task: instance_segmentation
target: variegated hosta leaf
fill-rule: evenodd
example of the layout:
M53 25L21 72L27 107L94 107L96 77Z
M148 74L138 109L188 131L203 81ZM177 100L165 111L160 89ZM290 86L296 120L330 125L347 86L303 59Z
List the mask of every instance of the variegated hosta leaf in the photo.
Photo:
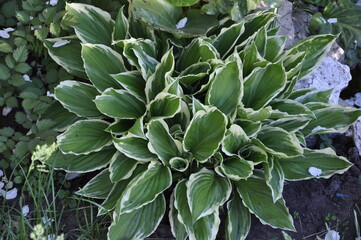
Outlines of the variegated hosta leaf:
M207 112L203 111L198 111L194 116L191 122L186 131L183 142L184 147L193 154L193 157L198 161L203 162L213 155L218 148L225 134L226 130L227 119L225 115L215 108L210 108Z
M181 157L182 146L180 142L175 140L169 133L169 129L166 123L162 120L154 120L149 123L148 127L148 131L146 135L149 140L149 146L150 151L157 155L164 165L169 165L169 161L174 157Z
M243 81L242 77L241 64L240 60L236 60L228 63L223 67L216 70L214 77L207 93L206 98L206 102L207 104L215 106L225 114L228 115L232 115L236 111L237 107L240 103L241 99L243 95Z
M162 92L162 93L158 94L156 98L152 101L150 102L149 107L149 111L150 115L153 119L160 118L169 118L173 117L178 113L180 112L181 108L181 98L175 95Z
M113 143L116 148L125 155L130 158L143 162L147 162L158 159L157 158L157 156L150 152L148 148L148 141L142 138L134 137L124 137L119 139L115 138L113 139Z
M270 64L263 68L257 68L245 79L244 88L244 94L242 102L243 102L245 107L250 108L257 110L263 107L267 104L281 92L285 86L286 82L286 76L284 68L280 62L275 64Z
M232 124L230 128L229 128L225 138L222 143L222 150L227 156L237 155L239 150L243 147L244 147L251 142L251 141L247 135L239 125L233 124Z
M252 161L254 164L255 165L263 162L267 162L268 158L268 155L266 151L260 147L259 147L255 145L251 145L243 151L239 153L241 154L240 155L248 161Z
M147 100L148 103L154 99L170 82L169 83L169 78L172 74L174 69L174 62L175 62L173 54L173 49L171 49L162 57L161 61L156 67L155 71L147 80L145 91L146 96Z
M95 102L96 106L99 110L101 112L106 115L110 117L124 119L136 119L140 117L145 113L146 109L145 104L129 92L125 90L117 90L110 88L105 90L102 94L97 96L94 102Z
M249 120L255 122L262 121L267 119L271 116L272 112L272 109L269 105L268 107L262 108L258 110L255 110L251 108L238 107L237 112L237 117L242 119L239 120Z
M257 135L257 139L253 139L254 143L268 152L274 155L282 157L302 155L303 153L303 148L293 138L289 133L282 129L277 127L265 127L260 130ZM260 140L261 144L258 144Z
M237 189L242 199L243 204L249 209L251 213L255 214L260 220L264 224L270 225L270 226L287 230L295 231L295 228L293 224L293 219L289 213L288 209L285 205L283 198L280 199L274 203L273 200L271 191L263 179L255 178L256 177L251 177L246 180L240 180L237 184Z
M123 12L124 7L125 6L121 7L117 15L115 22L114 29L112 35L112 42L118 41L119 40L123 40L129 37L129 24L128 20L124 14Z
M137 68L141 72L143 79L148 79L148 77L154 73L157 66L159 62L155 59L157 54L155 44L151 40L147 39L143 40L144 39L136 39L132 38L130 39L117 42L118 45L123 48L123 55L127 58L129 63Z
M110 180L109 174L110 174L108 169L105 169L89 181L83 188L76 192L77 194L91 198L106 199L106 198L110 192L113 186L113 184Z
M178 75L178 80L183 84L187 86L188 86L207 76L209 73L211 69L211 65L209 63L203 62L198 62L200 63L196 63L190 66L181 72L180 73L179 77Z
M321 60L329 51L331 47L337 36L328 34L323 35L311 36L296 43L289 48L284 54L284 56L295 54L299 52L307 52L301 70L300 74L299 79L301 79L310 73L321 64Z
M73 36L74 37L67 37L48 39L44 39L44 45L48 50L50 56L56 63L62 67L71 74L83 78L87 78L83 64L83 61L81 57L81 45L79 39ZM54 47L54 44L60 41L68 41L68 43L60 47Z
M113 32L114 22L111 18L110 14L98 8L91 5L76 3L66 3L66 12L65 19L69 18L73 25L72 25L78 38L84 43L100 44L104 44L110 46L112 41L111 37Z
M282 118L275 121L270 122L268 125L268 126L273 127L278 127L283 129L286 131L291 133L296 132L304 128L308 124L311 119L303 117L297 116L299 117L295 117L283 119Z
M147 168L147 164L139 164L132 172L131 177L119 181L114 183L112 189L105 200L103 202L99 208L98 212L98 216L102 215L114 209L122 195L124 191L132 179L144 172ZM110 177L111 179L111 174Z
M119 212L122 214L123 213L131 212L153 201L154 199L168 188L169 188L172 183L172 177L170 169L167 167L162 165L158 162L153 162L149 164L148 169L141 174L136 177L132 179L123 193L120 202L120 208Z
M262 126L262 123L260 122L256 122L248 120L241 119L237 119L233 122L240 126L247 135L249 137L254 137L260 130Z
M104 147L111 144L112 136L104 130L110 125L107 122L99 120L81 120L72 125L63 133L57 137L57 141L59 145L60 150L64 153L75 154L75 155L82 154L87 154L93 152L98 152Z
M253 41L252 43L241 52L240 51L240 56L243 62L243 75L246 79L249 75L255 68L260 67L262 68L266 66L269 62L264 59L260 54L258 51L256 44Z
M155 231L164 215L166 208L166 202L163 194L161 194L151 202L145 205L140 208L127 213L121 212L117 209L114 214L114 218L113 222L109 228L108 235L108 240L133 240L144 239Z
M114 122L108 126L109 127L104 130L106 131L113 134L118 135L126 133L135 123L135 120L133 119L116 119L115 122Z
M244 31L245 30L244 26L244 22L240 22L230 26L229 28L223 28L220 33L216 38L212 40L212 44L217 50L221 57L226 56L232 51L233 52L234 47L237 42L237 41Z
M233 196L233 197L227 204L227 212L226 235L226 239L233 240L245 240L249 232L251 225L251 216L249 210L243 205L242 201L237 193Z
M287 114L294 115L302 115L300 114L308 115L312 118L313 114L311 110L309 109L304 105L294 100L288 99L276 99L270 104L272 107L272 109L276 109L282 112L289 113Z
M59 151L55 151L45 162L56 169L60 169L71 172L76 172L80 173L93 171L98 170L106 166L112 159L116 151L113 147L108 147L110 148L105 148L98 152L91 153L84 155L80 155L64 154Z
M144 125L144 118L146 114L136 120L133 126L129 129L129 133L134 135L136 137L144 138L145 140Z
M339 156L338 157L332 149L328 148L327 149L317 150L304 149L304 153L303 156L294 157L290 158L278 159L277 160L280 164L283 170L286 180L301 180L315 178L328 178L337 173L341 174L348 170L352 165L346 158ZM317 168L321 170L320 176L314 176L308 171L312 167Z
M329 106L321 109L314 110L315 119L312 119L309 123L301 132L306 136L313 134L322 133L329 133L342 131L346 131L348 126L358 119L361 115L361 111L353 108L346 108L330 105L326 105Z
M173 192L170 199L169 210L169 220L171 228L172 233L175 238L179 240L185 240L188 235L186 231L185 226L179 221L178 216L178 211L175 207L174 204L175 198L174 200L174 195L175 193Z
M112 76L115 80L119 82L122 87L141 100L145 102L145 90L144 92L146 82L145 81L141 75L142 74L138 71L127 71L129 72L125 72L112 75Z
M311 89L305 89L309 91L303 92L302 90L304 89L299 89L295 91L293 91L289 98L291 98L303 104L314 102L328 103L332 94L333 89L324 90L320 90L309 88Z
M117 89L121 88L120 84L110 75L115 74L122 72L127 71L124 65L123 59L121 55L107 46L100 44L82 44L82 57L84 61L84 65L86 73L89 79L97 89L101 92L108 88L113 88Z
M272 37L267 37L266 46L266 51L264 55L264 58L269 61L274 62L277 58L283 51L285 46L286 38L287 37L281 36L270 36Z
M185 228L190 240L198 240L200 239L215 240L218 230L220 222L218 208L216 208L212 214L205 216L194 222L192 217L188 203L187 197L187 193L186 180L181 180L176 186L174 190L174 206L178 212L178 218L179 222L183 224Z
M281 166L279 162L272 157L274 156L269 156L267 162L263 162L264 172L266 183L270 188L272 192L273 201L275 202L281 198L282 196L283 189L284 183L284 174Z
M218 53L214 46L202 39L194 39L183 51L180 56L177 63L177 68L181 70L184 70L193 65L199 62L205 62L212 59L218 59Z
M169 164L171 168L177 171L183 172L188 169L189 164L189 160L185 158L179 157L174 157L169 160Z
M190 175L189 179L186 184L187 188L187 196L188 202L191 212L192 218L194 222L205 216L210 215L227 201L231 193L232 188L230 183L228 179L221 177L217 176L214 172L204 168L196 173Z
M62 81L55 89L55 97L65 108L81 117L98 118L103 116L99 111L95 105L93 101L99 93L94 86L84 83L76 81L72 81L68 80L69 81Z
M220 172L223 174L228 178L232 180L237 181L242 179L246 179L251 176L253 172L254 166L253 162L244 160L243 158L237 156L233 156L224 160L219 167Z
M115 183L121 180L125 179L130 178L137 166L139 162L133 159L129 158L123 154L119 152L117 152L112 159L112 160L109 167L110 174L110 178L113 183Z

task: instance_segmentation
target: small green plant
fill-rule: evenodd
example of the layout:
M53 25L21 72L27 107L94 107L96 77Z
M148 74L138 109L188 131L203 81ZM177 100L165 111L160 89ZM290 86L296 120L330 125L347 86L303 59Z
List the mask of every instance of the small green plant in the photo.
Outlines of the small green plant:
M324 33L341 34L337 42L345 50L346 62L347 64L353 66L360 62L361 57L360 53L361 41L361 7L356 5L355 1L347 0L339 0L335 1L309 1L321 7L322 11L313 14L310 24L310 32L314 34L319 33Z
M174 6L163 0L135 0L130 3L128 17L120 10L115 20L106 12L91 5L67 3L65 17L74 29L76 36L46 39L44 43L54 61L81 80L62 81L55 89L55 97L67 111L48 115L48 120L63 124L55 145L41 147L46 153L42 160L54 168L83 173L98 171L96 175L76 194L102 200L98 215L112 213L112 222L108 231L108 239L143 239L155 231L166 211L166 195L169 203L169 220L173 235L178 239L215 239L220 225L219 211L222 206L227 215L224 239L245 239L250 228L252 213L263 223L276 228L295 231L293 220L282 196L284 182L315 178L328 178L334 174L346 171L352 164L344 158L337 156L332 149L312 150L305 147L305 137L314 134L343 131L361 115L361 111L328 104L331 91L319 91L312 89L293 90L294 85L316 68L337 37L330 35L312 36L284 50L285 37L276 35L278 29L272 27L276 16L271 10L246 16L242 21L224 26L215 17L203 16L199 12ZM63 117L72 113L75 118Z

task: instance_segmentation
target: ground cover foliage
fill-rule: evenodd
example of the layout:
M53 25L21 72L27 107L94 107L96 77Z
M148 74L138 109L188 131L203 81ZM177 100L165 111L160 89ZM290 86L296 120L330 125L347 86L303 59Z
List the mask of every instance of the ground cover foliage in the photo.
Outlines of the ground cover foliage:
M220 225L219 211L228 214L224 231L227 239L245 239L250 228L250 214L257 216L263 224L287 230L295 230L293 221L282 195L284 182L316 178L329 178L332 174L345 172L352 164L344 158L337 156L332 149L314 150L306 148L305 136L343 131L361 115L361 111L328 104L331 91L318 91L314 89L293 90L295 83L316 68L337 37L328 34L309 37L284 50L285 37L278 36L274 23L276 15L273 11L264 11L249 15L239 22L221 21L214 16L204 16L199 10L185 9L160 0L134 1L120 10L114 19L106 12L94 6L76 3L67 4L64 18L74 29L76 35L47 39L43 41L53 60L78 79L61 82L55 89L55 97L59 103L48 116L52 121L62 123L58 129L61 133L52 147L38 149L43 153L42 160L54 168L83 173L99 171L77 194L103 200L98 215L112 213L113 217L107 239L143 239L155 231L166 211L169 202L169 219L173 235L178 239L215 239Z

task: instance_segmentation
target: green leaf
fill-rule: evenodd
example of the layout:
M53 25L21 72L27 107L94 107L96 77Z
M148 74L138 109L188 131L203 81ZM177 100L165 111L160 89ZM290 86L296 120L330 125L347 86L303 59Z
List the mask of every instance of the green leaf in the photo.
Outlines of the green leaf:
M185 149L191 152L196 160L202 162L206 161L210 157L215 153L219 146L225 134L226 130L227 119L220 111L215 108L211 108L206 112L202 110L197 112L194 116L185 133L183 143Z
M174 157L180 157L181 155L182 146L180 142L175 140L169 133L169 129L166 123L162 120L154 120L149 123L148 128L147 126L148 131L146 135L149 140L149 144L148 147L150 151L157 155L164 165L169 165L169 161Z
M46 161L47 164L56 169L61 169L70 172L77 172L79 173L90 172L101 169L107 165L111 160L116 152L114 148L106 148L98 152L91 153L84 155L80 155L64 154L59 151L55 151Z
M266 46L266 51L264 55L264 58L269 61L273 62L283 52L285 46L286 38L287 37L281 36L273 36L271 37L267 37Z
M14 70L20 73L24 74L30 70L32 68L26 63L22 63L24 62L20 63L16 65L15 64Z
M270 64L263 68L259 68L253 71L245 80L244 87L244 91L243 102L245 107L249 107L257 110L263 107L267 104L281 92L285 85L286 81L286 76L285 71L281 63L275 64Z
M140 18L141 20L157 29L173 33L178 36L182 37L182 36L186 37L197 36L204 34L212 27L216 26L218 23L217 19L213 16L201 15L200 9L191 9L184 13L185 18L182 25L178 22L182 20L183 14L182 8L174 6L165 0L150 0L146 2L140 0L136 0L132 2L135 8L134 15L136 18Z
M83 188L76 192L76 194L92 198L105 199L107 199L106 198L110 192L113 186L111 182L109 177L109 173L108 169L105 169L89 181Z
M244 22L240 22L232 25L228 28L222 28L220 33L212 40L212 44L217 50L221 57L225 57L230 53L232 53L234 48L237 41L244 31L245 30L244 26Z
M187 188L187 196L188 202L191 212L192 218L194 222L205 216L212 214L217 209L225 203L228 199L231 193L232 188L230 183L228 179L221 177L217 176L214 172L204 168L196 173L190 175L189 179L186 184Z
M48 49L49 54L53 60L71 74L75 75L82 78L87 78L84 68L83 63L81 56L81 46L80 41L73 36L69 37L66 37L49 39L45 39L44 42L45 47ZM55 44L62 41L67 41L67 44L59 47L54 47L54 43Z
M102 117L102 115L97 108L94 102L95 97L99 94L95 87L92 86L92 85L76 81L66 80L68 81L63 81L56 87L54 91L55 93L55 97L65 108L74 113L80 117L97 118Z
M124 119L116 119L115 122L114 122L111 124L109 126L105 131L109 132L116 135L120 135L125 133L133 126L135 122L134 120Z
M3 64L0 63L0 80L5 80L9 79L11 75L10 70L10 69Z
M213 79L211 79L212 82L206 96L206 104L215 106L225 114L227 115L231 115L235 112L237 107L240 103L241 99L243 95L243 81L242 76L241 65L240 61L233 61L228 63L223 67L216 70L215 74Z
M136 240L145 238L154 232L157 228L164 215L166 208L166 202L163 194L160 194L155 200L148 204L140 208L128 213L122 213L116 209L115 213L115 217L108 231L108 239L113 240Z
M98 95L95 100L95 104L99 111L108 116L111 117L123 119L136 119L140 117L145 113L146 109L145 104L129 92L125 90L116 90L109 88L102 93L102 95Z
M117 139L115 138L113 139L114 145L117 149L128 157L136 160L142 162L148 162L157 159L157 156L151 153L148 148L148 141L144 139L136 137L122 137L124 138Z
M127 38L129 34L129 24L128 20L125 16L123 12L124 7L125 6L121 7L117 15L115 22L114 29L112 35L112 39L114 43L114 41L123 40Z
M321 109L314 110L315 119L312 119L309 123L301 132L306 136L311 134L324 133L329 133L342 131L346 131L348 126L357 120L361 115L361 111L353 108L343 108L336 105L332 106L326 107ZM320 128L320 130L317 130L316 126Z
M237 156L233 156L229 158L228 158L223 161L219 167L220 172L224 175L229 179L236 181L243 179L246 179L251 176L253 172L254 166L253 162L244 160L243 158Z
M283 190L284 182L284 174L282 169L280 163L271 156L270 155L267 162L263 162L264 171L266 183L268 185L272 192L272 197L274 202L275 202L280 199L281 199Z
M13 50L12 46L10 44L6 42L0 42L0 52L5 53L11 53Z
M293 220L282 198L274 203L273 200L271 191L263 179L251 177L246 180L240 180L237 184L237 190L240 195L242 199L243 204L254 214L260 219L261 223L269 225L273 227L288 230L295 231Z
M75 155L82 154L87 154L92 152L96 152L100 151L103 147L111 144L112 136L104 130L110 125L107 122L99 120L81 120L72 125L62 134L57 137L57 141L59 145L60 150L64 153L75 154Z
M177 79L183 84L187 86L188 86L200 80L209 74L209 72L211 69L211 65L208 63L203 62L199 62L191 65L181 72Z
M174 195L175 193L173 192L170 199L169 212L169 220L171 228L171 231L173 235L176 239L183 240L185 240L188 235L183 224L179 221L178 216L178 210L175 208L174 203Z
M143 78L146 79L154 73L159 62L156 59L156 48L154 42L148 39L142 40L144 39L137 39L131 38L133 39L118 41L117 44L123 48L123 55L127 58L129 63L137 68L137 70L141 72Z
M78 38L84 43L99 44L104 44L110 46L112 41L112 35L114 24L114 22L111 18L110 14L98 8L91 5L82 4L78 3L66 3L66 12L65 19L71 19L72 25Z
M35 37L41 41L44 41L46 37L47 37L49 33L49 29L47 28L38 28L40 29L35 29L34 33Z
M257 135L257 139L265 146L264 150L270 153L281 157L296 156L303 154L303 148L293 138L289 133L284 130L280 128L274 127L263 127Z
M144 101L146 100L145 95L145 91L144 91L146 83L144 79L142 77L140 72L138 71L127 71L127 72L111 75L122 87L141 100Z
M249 210L243 205L242 201L238 195L239 194L235 194L231 200L227 203L227 209L228 215L227 213L226 234L226 239L233 240L245 240L249 232L251 225L251 216Z
M171 172L168 167L163 166L158 162L153 162L149 164L148 169L141 174L136 177L132 179L123 193L119 205L120 208L119 211L121 214L133 211L153 201L156 197L160 195L167 189L171 186L172 182L172 176Z
M184 225L190 240L207 239L211 240L215 240L218 231L220 220L218 215L219 213L218 208L215 209L213 213L207 216L201 218L195 222L193 221L187 199L187 192L186 181L182 180L176 185L174 192L174 206L178 212L178 218L180 222Z
M131 177L139 162L133 159L129 158L123 154L119 152L117 152L117 154L113 157L109 167L110 174L110 178L113 183L115 183L121 180L127 179Z
M299 52L306 52L305 58L301 70L299 78L300 80L310 73L321 64L321 60L329 51L333 43L337 37L337 36L326 34L324 35L311 36L296 43L289 48L284 54L284 56L295 54Z
M156 98L152 101L150 102L149 107L149 111L150 115L153 119L162 118L169 118L173 117L178 113L181 111L181 98L175 95L170 94L161 92L163 93L158 94Z
M146 86L146 90L147 102L149 102L155 98L169 83L169 79L171 76L173 72L174 68L174 62L173 49L170 49L162 58L160 63L156 66L155 72L151 75L147 81Z
M268 125L268 126L273 127L278 127L283 129L290 133L293 133L303 129L309 123L310 119L308 118L303 117L299 116L300 117L296 117L283 119L282 118L275 121L270 122Z
M191 6L197 3L198 2L200 1L198 0L166 0L174 6L181 7Z
M120 86L119 84L110 74L115 74L127 71L124 65L123 59L121 55L107 46L99 44L82 44L82 56L84 63L84 67L87 75L89 79L94 85L98 90L103 91L108 88L112 87L119 90Z
M14 51L12 55L13 55L14 60L19 63L20 62L25 62L27 60L28 56L28 50L26 45L22 45L22 46L17 47Z
M238 125L234 124L232 124L228 130L228 131L225 138L222 143L222 150L227 156L237 155L239 150L243 147L244 147L251 142L249 138L242 128Z
M315 178L316 177L309 174L309 168L313 167L321 169L322 173L318 176L316 178L324 178L328 178L335 174L341 174L348 170L352 165L346 158L339 156L330 148L320 150L316 150L304 149L304 155L296 157L280 159L277 159L282 167L286 180L299 180Z
M271 105L272 109L276 109L282 112L289 113L287 114L294 115L308 115L312 118L313 114L311 110L309 109L304 105L294 100L288 99L274 99L270 105Z

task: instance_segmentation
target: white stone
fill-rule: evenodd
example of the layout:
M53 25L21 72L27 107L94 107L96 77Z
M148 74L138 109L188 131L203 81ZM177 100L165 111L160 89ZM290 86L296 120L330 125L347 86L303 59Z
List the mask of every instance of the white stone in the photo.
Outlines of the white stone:
M50 4L51 6L55 6L58 2L58 0L49 0L51 1L46 1L46 4Z
M358 153L361 157L361 116L355 124L354 122L353 129L353 137L354 143L358 151Z
M310 167L308 170L308 171L312 176L316 177L322 174L322 170L318 168L314 167Z
M323 240L340 240L340 236L339 233L333 230L329 230L325 236L325 239Z
M344 102L345 102L350 106L354 106L355 102L355 100L351 98L349 99L344 100Z
M12 108L7 106L8 107L4 107L2 113L3 116L7 116L12 110Z
M82 174L78 173L68 172L67 174L66 172L65 179L68 181L72 180L80 176Z
M9 32L15 31L15 29L10 27L3 29L4 31Z
M333 23L337 23L338 22L337 18L329 18L327 21L327 22L332 24Z
M62 40L55 42L53 46L55 48L63 46L68 44L72 41L68 40Z
M4 176L4 174L2 170L0 168L0 177Z
M325 57L320 66L304 79L300 80L296 85L295 88L315 88L319 90L324 90L333 89L332 93L329 104L338 104L341 91L346 87L347 87L349 82L352 78L349 67L342 64L330 57Z
M5 195L6 199L7 200L11 200L16 198L17 196L18 191L17 188L14 188L9 191L7 191Z
M278 14L277 21L275 21L279 24L280 28L278 34L286 37L286 41L285 45L286 49L294 43L295 33L295 29L294 24L292 19L293 7L293 3L292 3L288 1L283 1L281 4L280 8L278 10Z
M4 30L0 30L0 37L3 38L7 39L10 38L10 34L6 31Z
M356 3L356 5L361 7L361 0L357 0L359 1Z
M176 28L179 29L184 28L188 20L187 17L182 18L176 25Z
M31 82L32 82L30 78L27 74L24 74L23 77L24 81Z
M23 216L25 216L26 217L29 213L29 207L30 206L26 205L22 207L22 212Z
M5 186L4 182L0 181L0 189L1 189Z
M336 60L342 63L344 62L345 58L345 52L335 41L331 47L330 51L328 52L327 56L331 57Z

